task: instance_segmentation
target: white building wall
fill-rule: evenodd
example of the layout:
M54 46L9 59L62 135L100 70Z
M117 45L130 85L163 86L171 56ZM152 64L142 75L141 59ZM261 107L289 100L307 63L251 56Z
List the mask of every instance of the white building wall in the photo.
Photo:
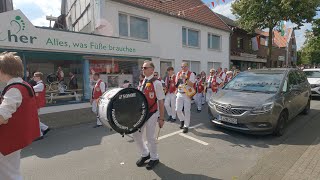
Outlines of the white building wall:
M200 71L207 71L208 62L220 62L222 68L229 68L229 42L230 33L225 31L198 24L161 14L149 11L108 0L105 0L105 10L102 19L104 23L105 27L94 32L96 33L111 36L119 37L119 25L118 16L119 12L127 14L149 19L149 44L160 46L160 57L153 58L157 68L156 71L159 71L160 67L160 59L167 59L174 60L173 64L176 71L180 70L181 63L183 60L196 61L200 61ZM182 27L185 27L198 30L200 31L200 48L190 48L182 46ZM212 50L208 49L208 33L210 33L221 36L221 50ZM94 19L90 21L94 24L99 21Z

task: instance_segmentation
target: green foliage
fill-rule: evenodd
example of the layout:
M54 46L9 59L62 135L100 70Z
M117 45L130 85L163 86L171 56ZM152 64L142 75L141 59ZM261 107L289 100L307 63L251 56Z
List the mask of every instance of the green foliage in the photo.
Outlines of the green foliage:
M303 64L315 64L313 63L319 64L320 62L320 19L315 19L312 23L312 31L307 31L306 34L306 40L304 45L301 51L301 60Z
M236 0L232 5L232 12L237 18L238 23L240 27L250 32L254 32L256 28L257 29L265 29L274 30L277 25L283 20L290 21L293 23L298 24L296 28L300 28L305 23L311 22L313 18L316 14L317 9L320 5L320 0ZM273 38L271 32L269 32L269 49L268 62L270 63L271 58L272 48L271 42Z

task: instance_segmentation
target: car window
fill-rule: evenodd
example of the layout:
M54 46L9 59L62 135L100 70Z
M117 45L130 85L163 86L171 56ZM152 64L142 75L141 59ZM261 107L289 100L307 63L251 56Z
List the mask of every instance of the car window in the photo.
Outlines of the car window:
M298 83L298 79L297 74L293 71L291 71L288 76L289 81L288 79L289 88L290 87L294 86L292 85L297 85Z
M247 72L238 75L224 87L224 89L229 90L247 91L260 92L271 93L275 93L280 89L280 85L283 79L284 75L281 73L261 73Z
M307 78L304 72L302 71L297 71L297 72L299 76L299 82L302 83L306 83L307 82Z

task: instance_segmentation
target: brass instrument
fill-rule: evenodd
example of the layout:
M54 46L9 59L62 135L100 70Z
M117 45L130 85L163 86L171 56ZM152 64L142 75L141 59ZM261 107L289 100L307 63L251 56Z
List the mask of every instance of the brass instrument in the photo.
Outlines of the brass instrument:
M195 91L194 87L191 87L187 85L188 76L187 78L185 75L186 82L184 84L180 84L178 87L178 88L183 90L183 91L187 96L191 98L196 94L196 89ZM180 74L180 79L182 79L181 77L183 76L181 75Z

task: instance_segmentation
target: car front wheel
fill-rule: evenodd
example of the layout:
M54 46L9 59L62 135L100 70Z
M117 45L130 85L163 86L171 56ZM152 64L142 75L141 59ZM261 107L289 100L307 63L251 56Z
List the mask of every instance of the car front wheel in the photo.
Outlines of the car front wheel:
M286 113L283 110L280 115L277 122L277 125L273 133L273 135L278 136L282 136L284 134L285 130L286 122L287 122L287 118L288 118Z

